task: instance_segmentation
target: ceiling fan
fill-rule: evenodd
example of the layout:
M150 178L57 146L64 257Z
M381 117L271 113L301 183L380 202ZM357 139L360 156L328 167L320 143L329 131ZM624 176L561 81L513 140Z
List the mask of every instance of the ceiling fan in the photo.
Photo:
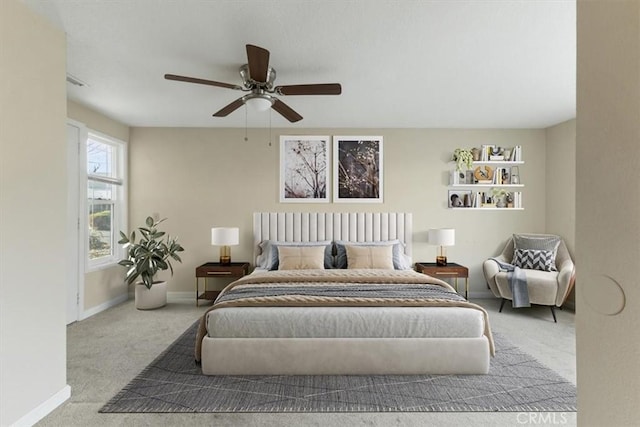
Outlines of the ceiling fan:
M341 95L341 85L337 83L289 85L274 86L277 71L269 66L269 51L258 46L247 44L246 48L248 63L241 66L239 70L243 85L238 85L191 77L169 74L165 74L165 79L220 87L248 92L247 94L237 99L213 114L214 117L225 117L243 105L248 104L255 106L259 110L265 110L272 108L292 123L301 120L303 117L286 104L278 99L275 95L283 96L292 95Z

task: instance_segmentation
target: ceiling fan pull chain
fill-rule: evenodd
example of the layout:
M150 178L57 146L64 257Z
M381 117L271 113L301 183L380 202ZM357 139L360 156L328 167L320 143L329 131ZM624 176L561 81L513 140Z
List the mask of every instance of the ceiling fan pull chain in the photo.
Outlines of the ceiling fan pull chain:
M247 108L246 103L244 107L245 111L245 133L244 140L245 142L248 141L247 128L247 121L248 123L247 114Z
M272 145L272 141L271 143L272 137L272 111L273 110L269 109L269 144L267 144L271 147Z

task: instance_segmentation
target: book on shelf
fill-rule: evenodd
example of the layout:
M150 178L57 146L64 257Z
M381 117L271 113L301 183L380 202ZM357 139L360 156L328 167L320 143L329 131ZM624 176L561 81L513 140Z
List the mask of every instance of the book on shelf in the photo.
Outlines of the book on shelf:
M487 145L482 145L481 148L481 155L480 160L483 161L488 161L489 159L490 152L491 148L491 146Z
M504 160L513 161L522 161L522 147L518 145L512 148L509 158Z
M493 184L500 185L504 184L503 183L503 172L504 168L500 167L497 167L495 170L493 178Z
M522 193L520 192L513 192L513 202L514 208L522 208Z

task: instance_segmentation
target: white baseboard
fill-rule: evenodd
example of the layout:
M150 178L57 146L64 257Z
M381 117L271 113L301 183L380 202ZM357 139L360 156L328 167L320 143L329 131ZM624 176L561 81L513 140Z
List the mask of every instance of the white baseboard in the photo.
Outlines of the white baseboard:
M472 299L486 299L495 298L494 294L489 290L485 291L479 291L469 292L469 298Z
M37 423L71 397L71 388L68 384L63 388L37 407L22 417L11 426L16 427L30 427Z
M119 296L115 298L97 306L91 308L82 312L79 320L84 320L92 316L119 304L125 301L130 297L126 292L125 294Z
M179 301L190 300L194 302L195 304L195 291L193 292L168 292L167 295L168 301Z
M167 292L167 300L168 302L175 301L181 301L190 300L194 302L195 304L195 291L193 292ZM132 299L134 298L134 294L133 292L129 292L128 296Z

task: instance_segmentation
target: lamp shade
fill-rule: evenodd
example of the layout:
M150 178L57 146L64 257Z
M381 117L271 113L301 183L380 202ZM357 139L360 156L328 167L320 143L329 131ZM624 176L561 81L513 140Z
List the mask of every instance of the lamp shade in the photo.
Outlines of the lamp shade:
M237 245L239 244L239 228L235 227L215 227L211 229L211 244L214 245L226 246Z
M445 228L443 229L428 229L428 243L433 245L444 246L455 246L455 229Z

